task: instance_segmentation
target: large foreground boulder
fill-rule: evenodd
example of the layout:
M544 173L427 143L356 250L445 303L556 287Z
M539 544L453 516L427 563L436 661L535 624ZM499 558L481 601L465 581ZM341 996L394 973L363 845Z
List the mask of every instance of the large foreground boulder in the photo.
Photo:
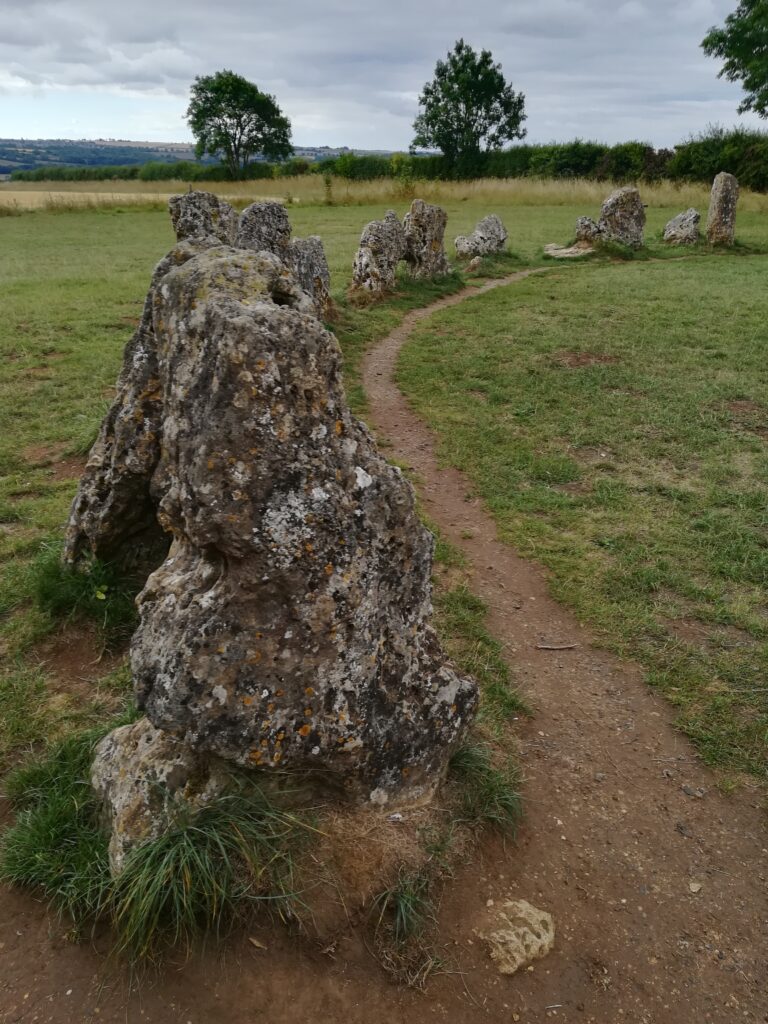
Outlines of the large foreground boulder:
M663 240L669 244L676 245L683 245L696 244L699 239L699 232L700 214L696 209L691 208L686 211L677 215L666 224L663 235Z
M477 256L486 256L503 252L508 238L508 234L500 218L495 214L491 214L482 219L475 227L471 234L457 236L454 243L457 255L461 258L470 259Z
M379 296L395 289L397 266L404 257L406 250L406 242L404 230L395 212L390 209L382 220L375 220L367 224L362 233L358 250L354 260L352 286Z
M598 227L603 238L634 248L642 247L644 240L644 229L646 218L645 208L637 188L628 186L614 191L603 203Z
M411 485L381 457L366 427L351 415L343 392L339 345L314 314L314 305L292 272L273 252L231 248L208 235L179 244L156 270L140 330L126 353L118 397L105 422L74 503L68 538L68 559L132 547L140 527L168 542L138 599L140 622L130 648L136 700L147 722L104 740L94 764L94 780L113 824L112 857L116 871L129 848L163 832L185 803L193 807L219 791L218 775L210 775L210 766L232 764L268 773L292 768L353 801L382 807L430 800L476 711L477 686L449 665L430 623L433 538L418 519Z
M710 244L717 245L732 246L734 242L735 230L736 208L739 195L739 185L735 176L725 172L721 172L715 177L712 188L706 229L707 239Z
M414 199L409 211L405 216L403 224L406 244L405 258L412 276L416 278L429 279L446 275L451 271L444 248L444 237L448 214L441 207L427 203L420 199Z
M352 797L378 803L429 798L442 777L447 757L475 711L476 686L448 667L429 623L432 538L417 518L412 490L400 472L383 461L365 427L351 416L342 389L338 344L317 320L266 298L261 271L243 254L213 248L166 275L157 317L159 345L164 354L164 444L155 479L162 482L158 518L174 539L168 558L150 578L139 599L140 624L130 649L137 699L154 725L182 737L192 747L245 766L318 768Z

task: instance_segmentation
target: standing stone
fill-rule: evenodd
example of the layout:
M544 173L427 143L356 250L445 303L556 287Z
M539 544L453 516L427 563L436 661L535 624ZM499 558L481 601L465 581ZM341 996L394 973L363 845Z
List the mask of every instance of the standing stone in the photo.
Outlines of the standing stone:
M412 276L418 278L433 278L446 275L450 270L444 247L444 236L447 219L447 214L442 208L427 203L420 199L415 199L404 219L404 228L406 244L405 258Z
M287 212L283 204L275 201L265 201L251 204L240 215L236 244L238 248L272 252L288 263L290 254L291 227Z
M330 273L322 242L318 236L311 236L307 239L291 239L291 226L286 209L280 202L266 201L252 204L241 213L236 245L240 248L273 253L292 270L301 287L312 299L316 315L322 319L331 313L330 282Z
M395 289L397 265L405 255L406 245L404 230L394 211L389 210L383 220L375 220L366 225L362 233L358 250L353 263L353 287L377 294L384 294Z
M450 666L430 623L433 538L419 521L412 486L380 456L366 427L351 415L343 392L339 345L313 314L310 299L276 255L211 244L209 236L199 244L183 243L158 267L147 303L140 360L128 346L117 407L125 413L124 429L115 431L112 410L107 418L109 442L100 446L73 505L72 550L130 545L137 529L130 516L100 517L100 507L118 508L110 488L123 486L122 467L135 465L130 500L146 514L152 510L171 548L138 597L140 623L130 647L136 700L147 719L108 737L99 747L92 776L113 826L112 864L118 871L128 850L167 829L182 808L193 809L220 791L218 768L228 763L256 770L298 769L354 801L389 806L426 802L433 796L477 709L477 685ZM140 414L129 423L127 402L145 394L151 403L151 443Z
M508 237L508 233L499 217L495 214L491 214L482 219L476 226L471 234L467 236L457 236L455 240L455 246L457 254L460 258L472 259L472 257L489 255L503 252Z
M318 236L310 236L305 239L293 239L290 246L289 262L301 287L312 299L318 316L324 318L330 314L332 307L330 292L330 273L322 242Z
M669 244L678 245L696 244L699 239L699 232L700 214L696 209L691 208L686 211L677 215L666 224L663 235L663 240Z
M646 214L638 189L628 185L615 191L602 204L599 226L602 236L633 248L640 248L643 244L643 236Z
M428 799L442 778L449 755L466 730L477 701L476 685L448 666L430 624L432 538L419 521L410 484L382 459L365 427L351 416L344 397L337 340L315 319L269 300L260 272L244 255L211 249L166 276L159 312L159 341L165 357L164 445L156 476L164 483L158 518L175 539L167 560L150 578L138 601L141 620L130 650L138 704L156 727L173 733L195 749L252 768L320 768L353 798L380 804Z
M712 188L706 230L708 242L712 245L733 246L734 240L736 210L739 193L739 185L737 179L731 174L722 171L715 177Z
M172 222L178 241L208 239L231 245L235 243L238 225L238 214L228 203L211 192L195 191L189 193L171 196L169 200L169 209Z

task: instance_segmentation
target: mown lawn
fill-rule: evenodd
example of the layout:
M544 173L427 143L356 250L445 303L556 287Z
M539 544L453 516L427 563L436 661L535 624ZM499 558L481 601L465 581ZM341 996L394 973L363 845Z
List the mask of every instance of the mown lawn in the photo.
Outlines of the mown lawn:
M440 433L442 458L466 472L496 518L502 537L551 570L552 588L611 648L640 659L653 683L678 707L681 726L711 765L765 777L768 767L768 530L768 257L714 255L681 262L640 262L561 269L482 296L429 319L410 340L401 357L398 380L420 413ZM753 224L755 241L768 234L768 222Z

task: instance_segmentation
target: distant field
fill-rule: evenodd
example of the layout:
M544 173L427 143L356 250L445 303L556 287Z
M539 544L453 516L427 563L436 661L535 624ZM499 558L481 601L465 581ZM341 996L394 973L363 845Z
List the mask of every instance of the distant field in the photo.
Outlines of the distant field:
M335 177L331 184L330 198L337 204L375 205L403 203L412 194L449 206L456 203L473 202L491 203L495 206L579 206L581 211L597 213L601 202L616 185L612 183L589 180L487 179L471 182L419 182L412 186L390 179L357 182ZM80 182L11 182L0 185L0 205L18 204L19 209L71 202L87 205L162 201L170 194L188 191L190 185L181 181L150 182L130 181L106 181L84 184ZM268 198L310 205L323 205L329 197L322 177L316 174L295 177L237 183L202 183L197 186L228 197L239 205L259 199ZM651 208L681 210L693 206L705 212L709 199L709 189L700 185L680 185L665 182L641 187L642 194ZM744 190L739 203L741 212L768 212L768 196Z

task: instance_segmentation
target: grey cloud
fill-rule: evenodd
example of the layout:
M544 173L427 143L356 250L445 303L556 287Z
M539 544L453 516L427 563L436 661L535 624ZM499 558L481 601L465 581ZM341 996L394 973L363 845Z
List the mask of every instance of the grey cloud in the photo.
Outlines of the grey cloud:
M717 118L733 123L740 89L717 79L717 64L703 56L698 44L710 25L722 21L735 0L522 0L515 2L448 0L395 0L366 9L348 0L325 0L322 6L303 0L255 3L251 0L167 0L161 8L149 0L116 5L97 0L33 0L22 8L16 0L0 0L0 66L10 70L22 89L96 89L146 95L150 118L152 98L165 93L179 105L179 137L184 137L183 110L193 76L229 66L274 94L295 123L295 141L407 148L419 91L459 35L475 46L490 48L516 87L526 93L529 137L534 141L578 135L614 141L635 135L665 145Z

